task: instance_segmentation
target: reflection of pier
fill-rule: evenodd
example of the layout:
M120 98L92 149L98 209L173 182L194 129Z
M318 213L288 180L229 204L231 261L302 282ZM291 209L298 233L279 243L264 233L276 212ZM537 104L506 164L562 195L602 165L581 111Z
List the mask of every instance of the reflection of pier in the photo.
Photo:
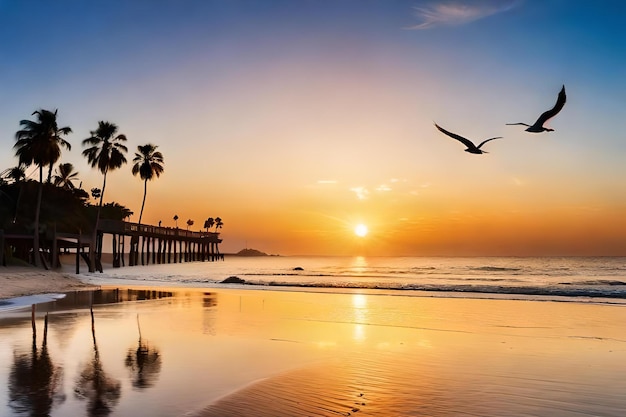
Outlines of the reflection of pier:
M59 233L54 230L48 232L46 237L41 239L41 251L40 255L45 267L57 268L61 251L76 250L76 272L79 272L80 257L86 262L90 271L98 270L102 271L102 262L104 235L110 235L112 246L112 266L116 267L127 266L157 264L223 260L218 244L222 242L217 232L196 232L175 228L163 227L111 220L101 219L98 225L98 231L95 244L96 264L92 266L88 255L92 242L92 235L65 233ZM0 265L4 263L3 255L6 246L16 257L32 260L32 235L4 235L0 230Z

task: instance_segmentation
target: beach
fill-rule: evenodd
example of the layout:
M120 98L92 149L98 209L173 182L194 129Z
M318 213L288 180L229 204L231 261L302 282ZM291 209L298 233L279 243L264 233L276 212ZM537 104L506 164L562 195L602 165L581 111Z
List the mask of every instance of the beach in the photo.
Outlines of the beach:
M8 267L0 267L0 300L11 298L38 294L63 292L81 289L93 288L93 285L84 282L67 272L63 272L51 271L28 266L12 266Z
M626 412L624 371L626 360L626 310L623 305L550 301L433 297L423 293L398 293L359 289L297 291L289 288L194 288L133 283L113 286L104 283L98 291L72 291L83 286L71 287L65 298L37 305L34 331L29 307L0 315L0 411L0 415L30 415L37 406L50 415L171 416L421 416L478 415L623 416ZM67 291L49 284L75 285L44 271L27 277L31 291ZM43 380L33 381L19 377L43 364ZM93 284L98 274L88 279Z

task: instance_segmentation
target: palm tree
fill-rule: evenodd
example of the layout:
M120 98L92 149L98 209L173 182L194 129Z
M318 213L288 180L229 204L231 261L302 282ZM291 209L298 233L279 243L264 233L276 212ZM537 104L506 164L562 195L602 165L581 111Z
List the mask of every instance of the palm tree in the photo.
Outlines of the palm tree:
M72 182L78 180L78 172L74 171L74 166L70 163L65 163L59 165L53 180L54 185L63 188L67 190L73 190L77 187Z
M57 109L53 112L41 109L31 114L37 116L37 121L21 120L19 125L23 128L16 133L16 142L14 146L20 165L29 166L34 163L39 169L39 185L34 225L33 252L35 265L39 267L41 263L39 256L39 223L43 185L43 166L49 166L48 182L50 181L52 166L60 158L62 146L70 150L72 146L61 137L72 132L70 127L59 128L57 122Z
M123 143L128 140L124 134L117 134L118 126L113 123L103 121L99 121L97 130L89 132L92 136L82 141L83 146L91 146L84 150L82 154L86 157L92 168L97 167L99 171L103 174L103 185L101 189L95 227L93 232L95 244L97 231L103 200L106 184L106 180L108 172L119 168L127 162L124 155L128 149ZM90 260L93 267L95 261L93 248L90 248Z
M134 164L132 170L133 175L139 174L141 179L144 180L144 192L140 214L138 223L141 224L142 217L147 193L147 182L155 177L159 177L164 170L163 165L164 161L163 156L160 152L156 150L157 145L147 144L142 146L137 146L138 152L136 152L133 160Z
M210 217L205 221L204 226L204 227L207 231L207 234L210 228L212 228L215 223L214 219L211 217Z
M58 110L52 111L41 109L32 113L32 115L37 115L37 121L25 120L21 120L20 125L24 128L16 133L16 155L19 159L20 163L28 166L34 163L39 167L40 173L40 182L43 182L43 167L48 165L48 182L51 182L52 166L57 162L61 155L61 146L65 147L67 150L71 150L71 144L61 137L72 132L70 127L59 128L57 122L57 114Z
M101 194L101 190L98 188L92 188L91 191L91 195L94 200L96 200L100 198Z
M25 165L18 165L18 166L10 168L5 169L0 175L3 179L12 180L13 183L18 183L26 178L25 169Z
M173 218L173 219L175 222L176 228L178 228L177 224L177 220L180 218L175 214Z
M216 217L215 220L215 228L217 233L217 229L221 228L223 227L223 223L221 218L220 217Z
M188 231L190 226L191 227L194 223L194 221L190 219L188 219L186 223L187 223L187 229Z

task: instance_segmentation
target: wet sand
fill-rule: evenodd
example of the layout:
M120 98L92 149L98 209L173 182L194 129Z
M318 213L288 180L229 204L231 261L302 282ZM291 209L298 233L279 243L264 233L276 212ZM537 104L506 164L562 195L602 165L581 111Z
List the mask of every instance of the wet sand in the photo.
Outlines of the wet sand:
M338 293L264 290L127 287L105 288L100 292L72 292L64 299L37 306L36 339L32 335L30 309L0 316L0 388L0 415L11 415L15 403L27 411L30 405L40 403L50 415L169 416L493 416L549 415L554 416L626 416L626 336L626 307L584 303L445 298L381 294L373 290ZM16 375L39 364L45 351L48 382L25 385ZM42 340L45 313L50 317ZM93 303L93 317L88 310Z
M526 415L547 416L626 416L625 380L626 338L620 326L626 325L626 309L622 306L590 305L571 303L466 299L441 299L361 295L343 295L335 301L356 309L343 320L323 319L307 325L327 327L319 333L326 334L334 353L330 359L261 381L215 402L196 415L204 417L245 416L518 416ZM319 309L324 309L324 301L321 297Z

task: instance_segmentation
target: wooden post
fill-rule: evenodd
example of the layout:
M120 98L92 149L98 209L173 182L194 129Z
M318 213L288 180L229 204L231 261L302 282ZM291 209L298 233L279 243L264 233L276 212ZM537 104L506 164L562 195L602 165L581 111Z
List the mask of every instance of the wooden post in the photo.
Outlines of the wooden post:
M121 252L120 250L121 264L123 266L125 266L125 241L126 235L121 235Z
M112 265L114 268L119 267L119 263L117 247L117 240L116 235L114 232L112 235L112 254L113 258L112 261Z
M52 258L51 262L52 268L53 270L57 268L58 266L58 243L57 239L56 222L55 222L53 226L53 233L52 252L51 254Z
M80 231L77 240L76 254L75 265L76 274L80 273L79 269L80 261L80 252L82 249L82 245Z
M3 229L0 229L0 266L6 266L5 253L5 242L4 233Z

